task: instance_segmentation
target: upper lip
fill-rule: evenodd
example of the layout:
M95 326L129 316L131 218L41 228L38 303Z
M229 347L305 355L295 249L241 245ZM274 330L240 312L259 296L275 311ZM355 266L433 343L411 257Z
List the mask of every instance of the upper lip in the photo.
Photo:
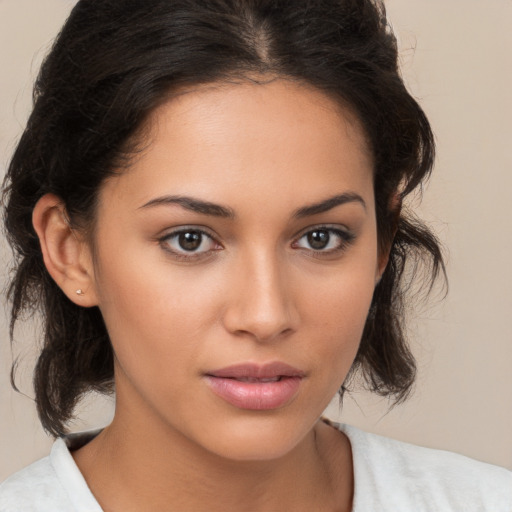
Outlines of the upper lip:
M232 365L227 367L207 372L208 376L223 378L254 378L265 379L277 377L304 377L304 372L285 363L281 362L266 363L268 364L245 363Z

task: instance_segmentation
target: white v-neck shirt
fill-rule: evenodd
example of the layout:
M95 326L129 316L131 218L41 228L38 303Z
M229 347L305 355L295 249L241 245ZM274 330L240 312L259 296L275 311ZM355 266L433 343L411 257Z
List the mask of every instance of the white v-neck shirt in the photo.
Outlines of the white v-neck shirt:
M463 456L444 451L423 448L367 433L348 425L334 425L346 434L352 447L355 481L353 512L512 512L512 471L473 460ZM42 459L13 475L0 485L0 512L103 512L87 485L70 452L68 446L88 440L95 435L84 433L81 439L76 436L56 440L48 457Z

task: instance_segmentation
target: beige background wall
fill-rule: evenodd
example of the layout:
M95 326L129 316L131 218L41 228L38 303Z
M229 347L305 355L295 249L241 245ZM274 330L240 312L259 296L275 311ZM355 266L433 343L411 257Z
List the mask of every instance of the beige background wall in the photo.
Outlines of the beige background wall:
M449 250L450 294L444 302L417 309L411 327L414 350L419 359L420 374L415 394L408 402L385 415L387 403L358 392L345 401L342 420L385 435L427 446L449 449L483 460L512 468L512 166L512 30L512 2L508 0L387 0L389 16L400 39L404 74L408 85L427 111L437 136L439 155L435 172L421 207L424 216L431 221ZM71 0L0 0L0 169L2 173L27 114L30 103L31 85L41 59L72 5ZM19 380L25 396L10 391L8 376L11 356L4 314L0 328L0 479L48 452L50 443L39 427L31 399L30 376L31 346L35 328L29 327L18 333L19 342L15 347L15 355L23 355ZM84 421L75 425L79 429L109 421L110 404L92 400L85 406ZM338 417L338 407L334 403L328 413ZM0 265L0 278L5 281L6 265ZM3 243L0 254L6 261L8 253Z

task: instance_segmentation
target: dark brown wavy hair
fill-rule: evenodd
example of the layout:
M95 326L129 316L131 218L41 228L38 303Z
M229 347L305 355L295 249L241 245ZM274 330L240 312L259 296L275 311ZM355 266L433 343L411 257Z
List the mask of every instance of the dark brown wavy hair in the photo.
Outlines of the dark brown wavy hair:
M362 375L368 389L399 401L406 397L414 381L415 363L403 334L404 270L425 264L428 271L417 275L428 289L444 267L437 239L423 223L400 210L399 203L428 177L434 161L433 135L425 114L405 88L398 69L396 41L387 23L383 3L373 0L79 0L42 65L35 87L33 110L8 168L3 196L5 230L15 255L14 271L8 292L11 302L11 339L16 322L27 313L39 312L43 319L43 346L33 375L37 408L43 427L54 436L64 433L79 398L91 390L107 393L113 391L113 351L99 308L81 308L68 299L48 274L31 220L34 205L46 192L58 195L64 203L72 226L80 229L94 225L96 201L101 184L136 151L143 123L154 109L168 99L177 88L218 81L239 80L256 74L283 77L312 85L353 110L361 122L374 158L374 183L379 244L382 251L390 249L390 261L376 290L351 375Z

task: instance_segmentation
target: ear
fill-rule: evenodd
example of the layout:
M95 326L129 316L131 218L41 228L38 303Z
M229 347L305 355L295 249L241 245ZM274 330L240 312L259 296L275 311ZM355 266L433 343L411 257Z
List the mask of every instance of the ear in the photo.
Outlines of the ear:
M398 229L402 207L402 198L399 192L397 191L391 195L388 207L391 221L391 226L389 232L388 242L379 244L379 251L376 278L376 286L380 281L382 276L388 264L391 250L396 233Z
M68 220L63 202L56 196L52 194L45 194L37 203L33 211L32 222L39 239L45 265L50 275L71 301L80 306L89 307L97 305L92 259L89 246L76 231L72 229Z

